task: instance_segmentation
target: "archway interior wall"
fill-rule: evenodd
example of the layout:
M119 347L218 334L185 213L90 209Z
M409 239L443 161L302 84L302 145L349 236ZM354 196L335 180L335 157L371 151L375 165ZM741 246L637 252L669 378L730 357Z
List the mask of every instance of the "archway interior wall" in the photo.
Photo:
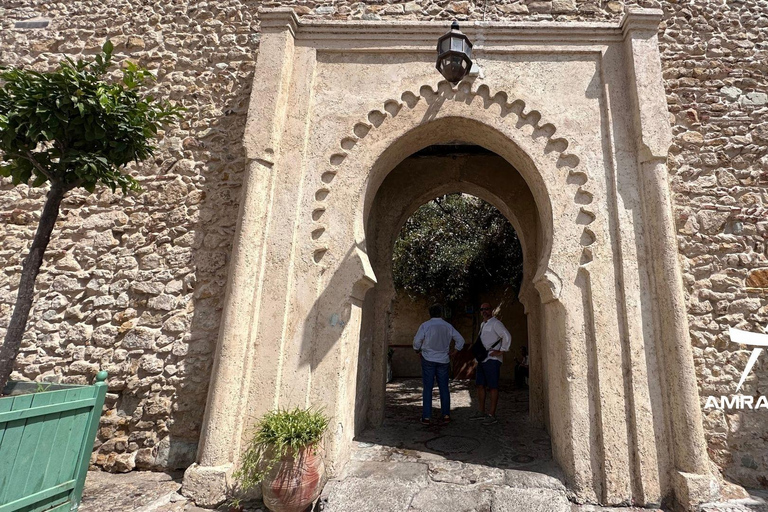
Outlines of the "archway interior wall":
M494 155L478 156L407 158L390 173L376 192L366 225L366 246L378 283L369 294L375 297L366 314L377 318L367 324L361 338L379 345L371 354L386 354L389 341L389 317L395 296L392 273L392 253L395 241L403 224L419 206L436 197L449 193L464 192L480 197L499 209L512 224L520 238L524 256L523 291L530 289L538 256L537 245L539 216L533 196L519 173L506 160ZM359 373L366 376L363 389L376 389L371 400L358 400L356 416L367 415L370 424L379 424L383 416L383 393L381 380L386 367L386 361L380 358L376 360L372 358L359 361L364 365L358 368ZM531 416L539 424L547 418L544 395L546 386L539 371L531 375ZM538 370L542 367L540 356L542 349L540 341L529 336L528 343L531 348L532 367ZM541 320L534 314L529 321L537 323ZM535 334L538 329L530 329Z
M696 480L684 475L706 471L700 463L689 464L678 454L699 455L699 441L678 437L669 446L667 425L677 418L701 429L687 387L680 407L668 407L656 345L663 343L670 355L686 354L679 335L671 345L658 337L659 315L680 316L654 310L649 298L653 289L676 295L676 287L659 287L660 271L650 278L642 261L649 253L641 234L662 232L667 228L644 216L639 205L638 167L645 130L664 130L627 98L630 75L644 77L637 83L655 85L652 65L627 70L639 57L624 50L636 40L632 26L640 26L643 40L654 41L660 13L643 11L621 24L535 24L513 27L478 24L468 32L483 38L476 54L486 76L452 87L435 79L432 32L444 32L440 25L299 24L289 11L262 13L262 54L255 74L261 94L253 97L245 143L253 172L246 176L243 213L233 254L233 267L242 271L230 275L228 308L218 351L220 369L232 361L245 370L241 380L214 376L200 460L210 466L231 467L238 457L236 448L256 417L275 407L322 406L334 417L327 443L331 471L338 471L347 458L356 426L355 410L364 304L377 278L370 260L366 226L376 192L401 159L429 144L458 140L479 144L498 154L518 171L537 206L536 235L524 235L528 252L535 243L535 293L525 293L526 306L542 319L538 336L547 339L541 374L546 375L550 426L555 454L577 498L605 503L658 503L674 486L679 497L688 498ZM260 190L269 190L267 202L251 200ZM686 372L693 362L678 357L675 361ZM637 45L646 58L656 47ZM243 290L238 275L254 285Z

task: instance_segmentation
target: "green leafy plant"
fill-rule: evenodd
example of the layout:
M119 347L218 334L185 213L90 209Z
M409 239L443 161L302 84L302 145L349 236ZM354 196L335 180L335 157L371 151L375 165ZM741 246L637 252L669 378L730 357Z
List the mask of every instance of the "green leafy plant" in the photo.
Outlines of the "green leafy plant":
M464 194L450 194L428 202L415 211L402 228L395 243L393 255L393 276L396 287L404 290L412 296L430 297L440 303L470 298L497 285L510 285L517 290L522 279L523 264L522 249L515 230L506 218L495 207L476 197Z
M296 453L305 448L316 448L327 430L330 420L322 411L297 408L292 410L280 410L267 413L259 422L256 427L255 432L241 460L239 469L233 474L239 485L239 491L246 492L260 483L270 471L284 456Z
M145 87L155 79L149 71L130 62L124 62L121 77L112 80L108 72L112 64L113 44L107 40L99 54L91 62L66 58L55 71L42 72L26 69L0 67L0 176L11 178L14 185L24 184L33 187L50 186L47 197L28 256L24 260L16 302L0 354L0 390L8 380L18 353L34 297L34 285L65 194L78 187L92 193L98 184L107 185L113 192L119 188L123 193L140 190L138 182L124 171L128 163L141 161L153 155L157 148L153 143L160 128L180 119L183 107L160 101L145 93Z
M38 393L41 392L46 392L50 388L52 384L50 383L44 384L40 382L36 382L36 391L34 391Z

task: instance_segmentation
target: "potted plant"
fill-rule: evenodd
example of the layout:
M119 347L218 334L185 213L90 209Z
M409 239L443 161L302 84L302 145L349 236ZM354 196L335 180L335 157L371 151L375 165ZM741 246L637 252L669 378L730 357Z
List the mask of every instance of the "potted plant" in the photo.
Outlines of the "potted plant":
M90 386L67 385L33 382L9 382L0 394L0 511L36 510L78 510L92 450L107 389L106 381L107 373L102 371L96 375L96 382Z
M242 458L239 469L233 474L239 485L239 492L246 493L261 482L262 493L264 503L272 512L303 512L318 498L326 481L326 473L322 455L321 442L329 423L329 419L323 412L298 408L291 410L280 410L267 413L256 426L255 432Z

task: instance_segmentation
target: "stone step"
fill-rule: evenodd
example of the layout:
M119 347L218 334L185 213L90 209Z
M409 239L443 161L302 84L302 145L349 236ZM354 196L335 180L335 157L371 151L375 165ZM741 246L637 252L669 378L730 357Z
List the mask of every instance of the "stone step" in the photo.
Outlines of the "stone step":
M448 483L431 479L430 463L364 461L351 463L344 478L330 481L325 487L317 509L326 512L571 512L564 488L559 481L551 477L524 472L510 475L502 475L497 479L473 478L469 480L459 478L458 483ZM465 476L458 470L457 476ZM505 480L513 485L506 485Z

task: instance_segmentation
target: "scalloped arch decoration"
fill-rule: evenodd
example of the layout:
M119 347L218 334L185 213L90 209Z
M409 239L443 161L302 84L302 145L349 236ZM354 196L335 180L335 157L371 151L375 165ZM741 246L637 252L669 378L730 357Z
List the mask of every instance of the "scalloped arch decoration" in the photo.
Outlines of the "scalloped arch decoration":
M474 91L469 82L462 82L455 88L445 81L440 81L435 91L430 85L422 85L416 94L410 90L402 93L399 100L387 99L380 109L371 110L364 119L353 126L350 133L341 139L337 149L333 149L328 159L331 168L321 174L321 183L315 194L315 207L312 214L312 239L315 244L313 251L313 260L319 264L330 249L323 243L317 243L327 226L320 223L318 212L325 212L327 202L332 194L332 183L340 166L349 154L371 131L380 127L390 118L396 117L404 108L413 109L422 99L431 107L441 94L443 99L470 103L477 97L481 97L485 110L496 104L500 107L499 118L516 117L515 126L519 129L528 124L534 129L530 136L534 139L544 138L546 142L544 148L545 153L558 152L557 167L567 173L567 183L576 187L573 201L578 210L576 222L584 226L580 242L583 247L580 265L585 268L592 260L592 247L597 239L595 233L589 226L596 219L596 215L589 207L593 201L593 194L589 188L590 177L586 170L581 168L579 156L567 152L570 143L564 138L555 136L557 129L552 123L542 123L541 113L536 110L526 111L525 101L518 99L510 100L503 90L492 95L488 85L481 85Z

